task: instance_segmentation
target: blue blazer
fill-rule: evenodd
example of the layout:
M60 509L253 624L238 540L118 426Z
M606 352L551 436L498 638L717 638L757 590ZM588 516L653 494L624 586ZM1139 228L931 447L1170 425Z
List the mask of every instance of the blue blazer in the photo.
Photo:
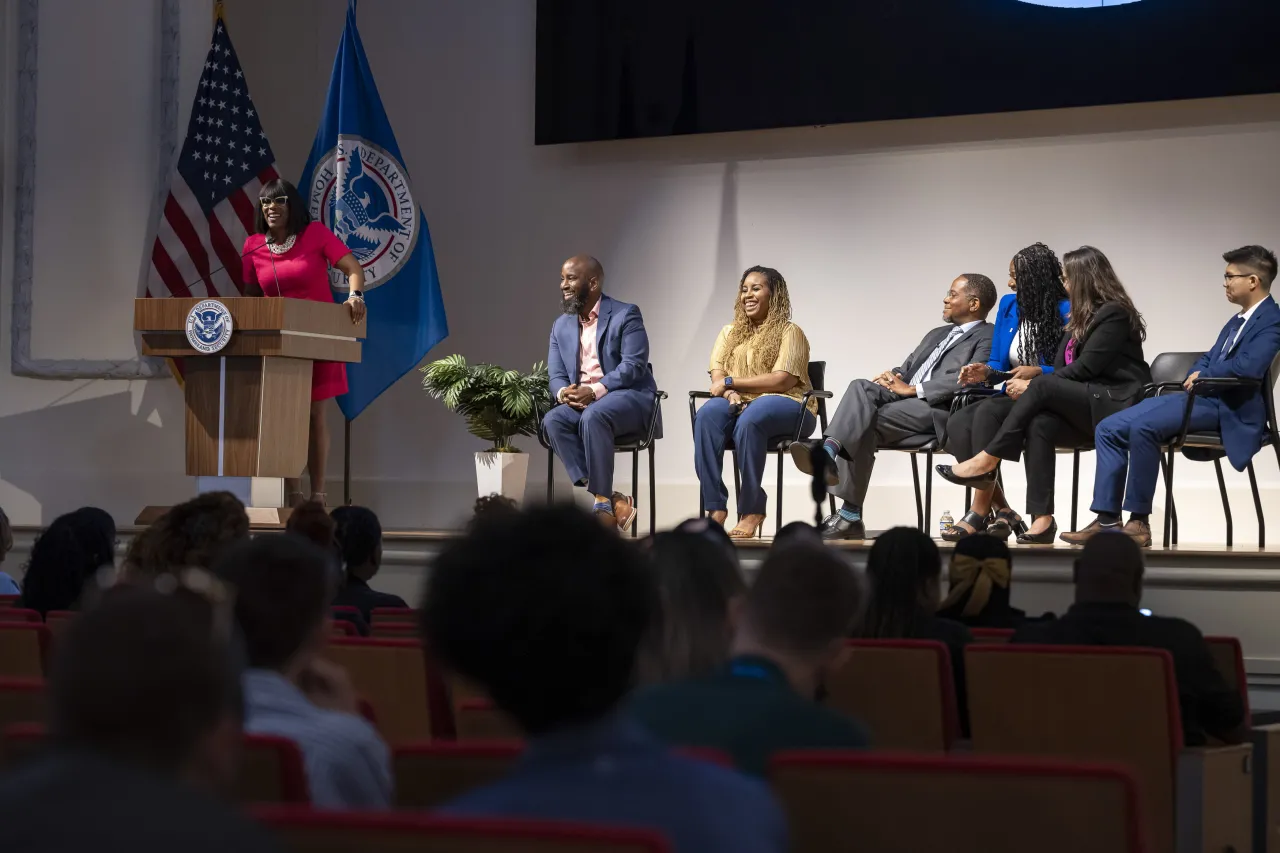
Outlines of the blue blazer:
M1002 298L999 304L996 318L993 322L994 328L990 359L987 364L994 370L1009 371L1012 366L1008 357L1011 345L1015 337L1019 323L1019 317L1016 293L1009 293ZM1064 327L1070 314L1070 300L1062 300L1059 305L1059 311ZM1052 373L1054 369L1052 361L1040 363L1044 373Z
M1269 296L1261 302L1245 325L1238 341L1228 352L1227 358L1219 360L1215 356L1225 344L1230 322L1223 328L1212 349L1202 355L1191 368L1188 374L1199 371L1202 378L1236 377L1261 381L1280 350L1280 306ZM1261 387L1255 388L1226 390L1216 395L1220 402L1219 429L1227 457L1236 470L1243 471L1261 446L1266 433L1267 413Z
M610 393L627 388L652 392L656 391L656 384L648 364L649 343L639 307L602 295L599 304L596 347L604 374L601 382ZM551 397L555 399L563 388L577 382L580 375L580 323L576 315L561 315L554 323L550 337L548 364Z

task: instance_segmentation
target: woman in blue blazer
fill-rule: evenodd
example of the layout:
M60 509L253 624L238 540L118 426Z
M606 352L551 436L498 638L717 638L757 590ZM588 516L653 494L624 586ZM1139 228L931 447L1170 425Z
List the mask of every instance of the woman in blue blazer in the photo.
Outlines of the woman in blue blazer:
M982 382L991 371L1013 372L1015 380L1025 383L1036 376L1051 372L1070 312L1070 302L1062 282L1063 269L1055 253L1043 243L1037 243L1018 252L1010 262L1008 287L1015 292L1001 299L996 319L990 359L986 364L972 364L962 369L959 380L963 383ZM1009 507L999 483L989 489L976 491L970 510L944 538L951 541L982 531L1007 539L1013 532L1024 533L1026 528L1020 515ZM970 459L982 447L974 447L975 420L992 421L997 428L1012 407L1014 401L1002 394L964 407L949 417L947 425L947 451L960 460ZM990 430L978 429L983 435Z

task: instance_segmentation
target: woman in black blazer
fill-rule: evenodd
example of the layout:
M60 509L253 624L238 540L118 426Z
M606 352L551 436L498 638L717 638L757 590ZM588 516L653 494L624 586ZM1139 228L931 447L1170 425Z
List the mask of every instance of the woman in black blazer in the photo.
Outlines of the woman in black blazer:
M1017 538L1023 545L1052 543L1058 530L1052 515L1056 448L1092 442L1095 427L1102 419L1137 402L1151 377L1142 349L1146 325L1103 252L1087 245L1064 256L1064 284L1071 302L1071 315L1051 373L1040 375L1020 386L1011 381L1005 391L1017 401L993 436L974 436L972 446L986 448L956 466L938 465L939 474L954 483L984 488L994 481L996 468L1002 460L1018 461L1025 447L1028 492L1027 509L1035 518L1028 531Z

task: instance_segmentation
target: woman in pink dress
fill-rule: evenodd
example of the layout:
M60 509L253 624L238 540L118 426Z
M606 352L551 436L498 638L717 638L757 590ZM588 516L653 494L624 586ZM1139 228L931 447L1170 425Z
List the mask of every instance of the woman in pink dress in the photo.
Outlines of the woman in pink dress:
M348 296L345 303L354 324L365 317L363 269L360 264L344 244L323 223L313 221L296 187L287 181L279 179L263 184L255 217L255 234L248 237L243 249L243 277L246 295L305 299L334 302L328 274L329 265L337 269L347 278ZM326 465L330 442L325 415L325 401L348 392L345 364L316 361L313 368L307 471L311 481L311 500L324 502ZM304 502L300 477L285 480L290 507Z

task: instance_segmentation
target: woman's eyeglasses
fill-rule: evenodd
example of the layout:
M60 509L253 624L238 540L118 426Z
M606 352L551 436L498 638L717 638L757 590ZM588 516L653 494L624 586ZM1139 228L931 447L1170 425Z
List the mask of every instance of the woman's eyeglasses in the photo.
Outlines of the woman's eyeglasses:
M278 197L266 198L260 198L260 204L265 209L273 206L282 207L286 206L288 203L288 196L276 196Z

